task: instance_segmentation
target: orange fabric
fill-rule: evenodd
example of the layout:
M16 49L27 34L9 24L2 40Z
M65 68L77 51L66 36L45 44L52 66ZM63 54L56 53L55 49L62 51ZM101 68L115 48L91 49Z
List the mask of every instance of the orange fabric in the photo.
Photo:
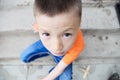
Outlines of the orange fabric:
M69 49L65 55L62 60L63 60L63 62L67 63L65 64L69 64L72 63L76 58L77 60L77 58L84 48L84 40L82 34L82 33L83 32L79 31L76 39L73 45L70 49L70 51Z

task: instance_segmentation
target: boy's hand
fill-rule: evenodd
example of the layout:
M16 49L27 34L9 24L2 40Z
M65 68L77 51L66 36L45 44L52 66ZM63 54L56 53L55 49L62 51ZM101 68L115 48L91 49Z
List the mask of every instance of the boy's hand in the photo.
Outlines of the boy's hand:
M41 80L53 80L59 76L69 64L65 64L62 59L57 65L50 73L51 74L49 74L44 78Z

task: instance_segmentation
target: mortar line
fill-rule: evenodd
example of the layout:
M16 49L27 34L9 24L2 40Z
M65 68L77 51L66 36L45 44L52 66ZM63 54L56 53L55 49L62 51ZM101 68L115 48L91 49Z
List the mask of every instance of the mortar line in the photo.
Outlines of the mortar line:
M26 80L28 80L28 76L29 70L29 65L27 65L26 77Z

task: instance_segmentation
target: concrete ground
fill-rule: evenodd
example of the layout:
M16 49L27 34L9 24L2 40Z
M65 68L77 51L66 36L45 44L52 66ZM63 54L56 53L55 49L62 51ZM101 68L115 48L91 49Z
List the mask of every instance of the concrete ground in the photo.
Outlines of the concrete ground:
M117 17L114 7L115 2L117 2L120 0L103 0L102 4L99 0L84 0L83 3L83 12L81 29L82 29L85 41L85 49L81 54L77 60L73 63L73 80L108 80L108 77L113 73L118 72L120 75L120 28ZM44 76L48 74L49 69L56 65L55 64L50 56L43 58L38 59L32 63L26 64L21 61L19 57L21 52L29 45L39 39L38 34L33 32L32 28L32 24L34 21L34 19L32 11L33 0L18 0L14 1L8 0L0 0L0 80L37 80L44 77ZM90 69L89 73L85 79L82 78L84 74L81 70L81 68L86 69L88 65L90 65Z

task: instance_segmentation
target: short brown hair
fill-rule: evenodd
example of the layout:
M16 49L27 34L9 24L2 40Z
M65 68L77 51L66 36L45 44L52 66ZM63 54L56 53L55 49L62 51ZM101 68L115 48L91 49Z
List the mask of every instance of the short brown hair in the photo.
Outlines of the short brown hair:
M73 10L76 6L78 9L78 13L81 18L82 9L82 5L81 0L35 0L34 7L34 12L35 16L37 11L39 13L40 12L44 14L47 14L49 16L55 16L57 14L64 13L62 12L67 12L71 9L73 8Z

